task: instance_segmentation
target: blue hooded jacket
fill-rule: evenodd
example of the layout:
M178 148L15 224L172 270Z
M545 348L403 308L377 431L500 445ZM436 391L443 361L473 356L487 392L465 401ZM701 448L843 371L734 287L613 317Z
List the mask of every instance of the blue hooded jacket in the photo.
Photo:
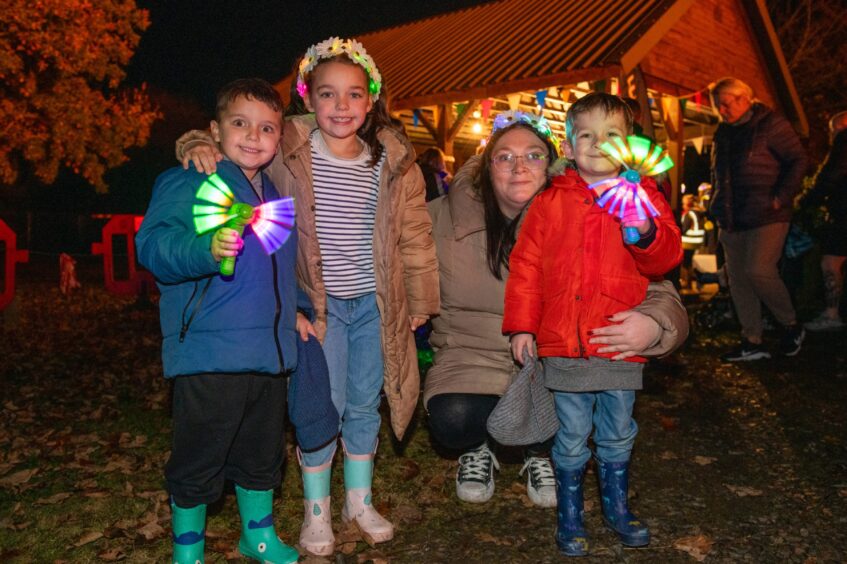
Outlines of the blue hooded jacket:
M162 353L165 377L171 377L202 373L229 373L256 372L274 375L293 369L297 362L295 322L297 308L310 309L308 297L297 288L295 276L297 233L296 227L286 242L272 255L268 256L250 227L246 227L243 236L244 246L237 259L233 277L222 277L210 250L214 230L200 236L196 234L193 221L193 207L197 190L207 177L191 168L187 171L177 166L157 177L150 204L136 238L138 259L155 277L161 293L160 320L163 337ZM279 197L277 190L262 172L262 200L238 166L227 160L218 163L217 175L233 190L236 201L256 206Z

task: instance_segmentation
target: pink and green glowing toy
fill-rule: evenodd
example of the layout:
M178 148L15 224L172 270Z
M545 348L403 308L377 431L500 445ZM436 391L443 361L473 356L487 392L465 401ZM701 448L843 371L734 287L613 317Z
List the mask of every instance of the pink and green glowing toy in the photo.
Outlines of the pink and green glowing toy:
M660 215L641 185L641 177L654 176L673 168L674 163L663 149L649 140L639 136L629 136L625 138L615 138L602 144L599 149L606 153L610 159L622 165L626 170L619 176L594 183L588 186L598 194L597 204L601 207L606 208L609 214L617 214L624 223L624 239L627 244L633 244L638 242L640 235L635 227L626 225L626 220L637 217L641 221L647 219L647 212L654 218Z
M233 193L226 183L216 174L212 174L200 185L195 197L205 203L194 205L193 210L195 229L199 235L221 227L228 227L236 230L241 237L246 226L250 225L268 255L272 254L284 244L293 229L295 212L292 198L284 198L270 201L256 207L235 201ZM236 261L235 257L224 257L220 264L220 273L225 276L233 275Z

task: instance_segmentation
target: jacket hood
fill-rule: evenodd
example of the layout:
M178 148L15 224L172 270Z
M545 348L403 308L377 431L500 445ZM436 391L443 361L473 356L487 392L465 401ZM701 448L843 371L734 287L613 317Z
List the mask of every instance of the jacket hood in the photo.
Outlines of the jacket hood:
M386 151L386 167L391 174L403 175L414 163L416 155L412 145L405 136L390 128L384 128L378 133L378 138ZM313 113L304 115L292 116L285 118L286 125L283 136L282 145L283 156L287 156L296 152L308 150L309 136L318 127Z

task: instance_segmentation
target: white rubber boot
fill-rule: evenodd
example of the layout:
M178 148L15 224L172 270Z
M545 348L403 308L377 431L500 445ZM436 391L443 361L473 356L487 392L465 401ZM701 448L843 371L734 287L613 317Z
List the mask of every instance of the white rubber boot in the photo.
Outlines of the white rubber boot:
M352 455L347 452L345 446L344 476L346 495L345 503L342 513L342 520L346 523L353 523L367 543L372 546L376 544L392 540L394 535L394 525L379 514L372 504L372 477L374 462L374 453L362 455Z
M303 464L301 455L298 448L298 458L301 467L304 490L304 517L299 539L300 546L310 554L318 556L331 556L335 550L335 539L332 527L330 500L330 485L332 458L323 465L316 467L308 467Z

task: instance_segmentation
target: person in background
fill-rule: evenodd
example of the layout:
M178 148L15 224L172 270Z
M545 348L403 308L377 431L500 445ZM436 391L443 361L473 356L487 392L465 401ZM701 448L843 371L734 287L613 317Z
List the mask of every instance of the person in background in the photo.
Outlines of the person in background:
M755 99L751 87L736 78L724 78L717 82L711 94L722 119L714 137L712 156L712 182L714 193L709 211L720 229L719 239L724 249L731 297L742 328L740 345L720 357L727 362L750 361L771 357L762 342L763 324L761 307L763 302L783 328L777 351L784 356L793 356L799 353L806 332L797 321L796 313L788 291L779 273L778 267L792 215L794 197L800 191L807 164L806 154L795 131L785 119Z
M447 193L448 187L448 174L446 170L446 166L444 153L438 147L432 147L427 149L418 157L417 162L421 169L426 185L426 194L425 198L427 202L432 200Z
M822 254L821 266L824 280L825 308L817 318L805 324L805 328L811 331L833 330L843 328L845 324L840 315L839 308L843 291L845 261L847 261L847 111L842 111L833 116L829 123L831 135L831 148L824 164L817 176L813 187L801 203L802 207L825 206L827 211L826 222L821 238Z
M681 225L683 252L683 258L680 281L683 288L689 287L694 278L692 269L694 254L704 243L705 235L703 214L695 195L686 193L682 198Z

